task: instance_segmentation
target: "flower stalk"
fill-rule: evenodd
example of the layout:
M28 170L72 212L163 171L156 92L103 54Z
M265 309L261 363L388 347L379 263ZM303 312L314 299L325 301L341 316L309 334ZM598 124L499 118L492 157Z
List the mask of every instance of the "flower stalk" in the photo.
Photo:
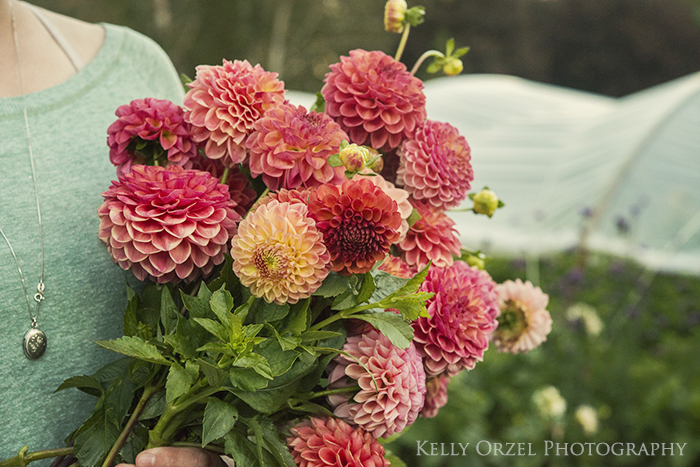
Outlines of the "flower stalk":
M24 446L19 450L18 455L3 461L0 461L0 467L26 467L31 462L44 459L70 455L74 453L74 447L69 447L39 451L28 453L28 446Z

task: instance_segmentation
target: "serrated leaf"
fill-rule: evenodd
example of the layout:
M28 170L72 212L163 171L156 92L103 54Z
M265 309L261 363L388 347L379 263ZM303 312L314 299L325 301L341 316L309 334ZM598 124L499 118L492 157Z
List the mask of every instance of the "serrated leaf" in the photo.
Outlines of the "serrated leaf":
M273 423L269 419L260 417L259 420L263 433L263 437L269 450L275 458L279 465L283 467L296 467L295 461L288 448L285 441L281 437L281 433Z
M185 294L181 289L180 292L181 298L189 314L190 318L213 318L214 316L209 305L209 298L203 299L204 298L195 297ZM202 287L206 288L203 282Z
M253 442L249 441L246 436L237 429L235 429L230 431L225 437L225 448L226 454L230 455L234 460L236 467L257 467L257 463L256 448Z
M148 442L148 429L143 424L137 423L129 434L122 448L119 452L119 456L121 457L121 463L135 464L135 459L138 454L144 450Z
M226 328L230 328L230 312L233 308L234 303L233 298L229 292L223 288L214 292L209 302L212 310L221 322Z
M262 428L255 418L250 419L241 419L249 428L253 430L256 442L255 441L256 451L257 455L259 464L261 467L265 466L265 461L263 455L263 435Z
M56 392L70 388L77 388L84 392L94 396L99 397L103 395L104 391L100 380L96 377L83 375L84 376L78 376L72 377L64 381L55 391Z
M366 272L364 276L363 282L357 297L357 303L360 304L365 302L369 300L376 288L371 272Z
M208 384L213 387L222 387L226 382L229 378L229 375L223 370L202 359L197 359L200 369L204 375L207 379Z
M299 352L292 350L286 350L282 349L280 344L277 340L267 339L261 344L255 347L255 351L259 356L263 358L270 368L270 373L273 377L281 375L287 372L292 366L299 355Z
M218 399L211 399L207 404L204 413L203 422L202 443L202 447L224 436L233 428L238 417L238 410L233 406L225 402Z
M74 454L82 466L96 466L101 465L120 434L120 430L118 425L107 417L105 413L105 405L100 405L93 412L86 422L78 429L74 435Z
M230 346L226 344L218 342L211 342L205 344L197 349L198 352L211 352L228 355L234 357L236 354Z
M288 405L290 409L307 413L324 416L331 417L335 415L324 407L318 404L313 403L305 400L293 399L288 399Z
M307 331L301 335L302 342L311 342L324 339L330 339L338 336L342 336L342 334L338 332L332 331Z
M289 323L285 329L282 333L283 334L289 333L294 334L298 334L304 332L307 328L307 316L310 303L310 299L306 299L303 303L300 308L294 307L292 313Z
M331 271L322 283L322 285L311 295L316 296L321 296L326 298L335 297L350 289L351 287L351 281L350 277L342 276L335 271Z
M236 388L246 391L254 391L265 388L269 383L269 379L265 378L257 373L256 371L250 368L234 368L229 369L229 378L232 385Z
M353 315L353 318L360 319L369 323L383 334L397 347L403 349L408 347L413 337L413 328L399 315L389 312L379 312L381 313L359 314Z
M190 320L183 319L178 322L176 333L168 336L164 336L164 340L173 347L173 351L186 359L193 359L197 357L196 348L207 341L201 338L205 337L208 338L210 336L202 331L201 332L204 336L200 335L200 332L195 331Z
M197 374L190 369L184 368L178 364L173 364L169 370L166 382L166 402L170 403L179 397L187 393L191 388L197 379Z
M167 335L174 333L176 329L178 320L181 318L168 287L163 287L161 296L160 319L165 331L166 336Z
M210 319L202 318L193 318L192 320L223 342L228 342L228 333L226 328L222 324L217 322Z
M391 305L386 308L396 308L401 314L405 320L413 321L419 317L431 318L426 308L426 300L427 300L434 296L434 293L428 292L416 292L418 293L387 299L386 301Z
M137 337L131 337L125 336L119 339L104 341L92 341L96 344L106 349L125 355L154 363L165 365L171 365L171 362L161 355L158 349L155 345L145 342Z
M352 290L348 290L340 295L336 297L331 307L331 309L336 311L348 309L354 307L358 305L357 301L356 296Z
M240 368L250 368L260 375L267 379L273 379L272 369L266 359L261 355L254 353L250 353L236 359L233 365Z
M123 328L125 336L133 336L137 333L139 321L137 312L138 310L139 299L138 298L130 287L127 287L127 295L131 295L128 302L124 315L124 321Z
M163 414L165 408L166 402L165 398L166 392L165 390L160 390L152 395L146 404L140 416L139 415L139 420L149 420L158 417Z
M274 322L285 318L289 314L290 308L289 304L280 305L273 303L267 303L264 299L260 298L255 300L254 304L251 306L253 322L257 323Z
M378 270L373 272L373 275L376 288L370 300L372 303L379 302L385 298L393 294L407 283L409 279L400 278L387 273L383 271Z

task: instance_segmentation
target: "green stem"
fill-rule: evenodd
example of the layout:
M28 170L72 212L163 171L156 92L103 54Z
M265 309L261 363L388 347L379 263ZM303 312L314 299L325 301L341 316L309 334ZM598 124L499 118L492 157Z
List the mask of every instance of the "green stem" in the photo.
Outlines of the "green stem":
M225 185L228 178L230 170L229 167L225 167L224 171L222 175L219 180L220 183Z
M377 302L369 304L343 310L336 314L331 316L323 321L311 327L309 330L313 331L321 329L326 326L338 320L347 318L354 314L370 309L380 307L380 302Z
M20 450L17 456L1 461L0 462L0 467L26 467L30 462L55 457L70 455L74 453L74 448L70 447L39 451L28 453L28 446L24 446Z
M436 50L428 50L422 54L416 62L410 73L414 76L422 64L428 57L433 56L444 58L444 54Z
M395 57L394 57L397 62L401 60L400 59L402 55L405 48L409 33L410 29L410 24L406 23L405 26Z
M133 429L151 396L159 390L158 382L154 385L149 385L145 387L142 395L126 425L104 461L101 467L111 467L119 452L125 443L128 436Z
M349 386L351 387L340 388L316 392L309 394L308 399L313 399L326 396L338 394L350 393L358 391L360 389L359 386Z

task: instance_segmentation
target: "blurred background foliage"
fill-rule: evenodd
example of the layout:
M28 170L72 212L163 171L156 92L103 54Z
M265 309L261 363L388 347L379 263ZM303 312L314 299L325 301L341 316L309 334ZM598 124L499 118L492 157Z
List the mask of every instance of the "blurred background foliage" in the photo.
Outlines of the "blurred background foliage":
M585 268L578 267L576 254L569 253L542 260L540 286L550 294L550 307L556 325L544 346L526 355L505 355L489 349L484 362L457 378L450 384L449 403L435 420L421 420L390 447L412 466L436 467L487 466L700 466L700 278L662 275L652 277L638 266L615 258L593 255ZM446 39L454 37L458 46L471 46L471 52L464 57L465 73L502 73L612 96L621 96L700 70L700 0L421 0L427 10L426 23L412 31L403 60L410 67L422 52L431 48L443 50ZM168 52L178 71L193 77L196 64L220 64L222 59L246 59L280 74L288 89L318 92L329 65L353 48L378 49L393 54L400 36L382 31L384 0L43 0L33 0L37 5L92 22L105 22L126 25L155 39ZM543 457L543 439L563 443L582 442L611 443L688 443L682 457L587 456ZM445 443L532 442L538 457L479 456L474 449L467 450L468 457L416 457L416 440ZM567 406L561 418L547 417L533 402L533 394L549 386L557 387ZM526 276L524 261L500 259L487 265L496 281ZM590 305L603 324L597 335L569 311L574 304ZM581 404L593 407L599 420L596 432L586 432L574 415Z
M412 31L403 60L410 67L423 51L432 48L443 50L447 39L454 36L458 46L470 46L471 50L464 60L466 73L504 73L553 84L614 96L620 96L700 70L700 0L422 0L409 0L409 6L422 4L427 8L426 23ZM107 22L126 25L155 39L169 54L179 72L192 76L197 64L220 64L222 59L245 59L279 73L289 89L318 92L328 65L353 48L378 49L393 55L400 35L383 32L383 0L31 0L38 5L92 22Z

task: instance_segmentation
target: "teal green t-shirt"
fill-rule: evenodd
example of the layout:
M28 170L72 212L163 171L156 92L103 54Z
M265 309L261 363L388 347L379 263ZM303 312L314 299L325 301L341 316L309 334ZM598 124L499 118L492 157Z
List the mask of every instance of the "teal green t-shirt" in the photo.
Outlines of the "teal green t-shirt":
M163 50L148 38L123 27L104 25L106 32L104 44L96 57L71 79L55 87L26 96L45 242L45 296L37 326L47 334L48 346L45 355L32 362L23 355L22 338L31 325L17 268L6 242L0 236L0 459L12 457L26 444L31 451L62 447L64 438L88 418L96 399L74 389L53 393L62 381L73 375L91 374L117 356L99 348L89 341L114 338L122 335L123 312L126 304L126 284L136 282L131 273L114 264L104 245L98 238L97 209L117 172L109 160L106 139L107 128L115 119L115 108L136 98L155 97L181 104L183 91L173 66ZM35 293L41 270L40 237L21 97L0 99L0 225L15 250L31 296Z

